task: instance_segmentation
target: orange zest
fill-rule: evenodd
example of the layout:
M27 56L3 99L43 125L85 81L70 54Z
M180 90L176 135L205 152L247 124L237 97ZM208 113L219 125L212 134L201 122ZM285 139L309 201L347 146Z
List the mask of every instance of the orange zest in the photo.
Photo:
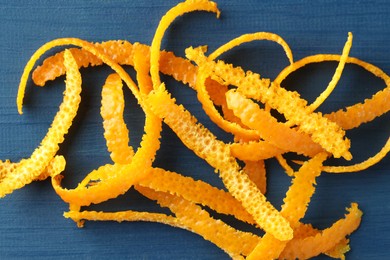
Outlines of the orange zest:
M21 77L17 98L17 110L22 114L23 101L30 73L35 84L40 86L62 75L66 75L63 101L45 137L29 158L15 162L0 160L0 198L32 182L50 178L53 189L63 201L69 205L69 211L64 213L64 217L72 219L81 228L85 221L138 221L157 222L191 231L213 243L233 259L305 259L322 254L342 259L350 249L349 235L359 227L362 214L356 202L352 203L346 215L326 229L320 230L303 221L315 190L316 180L323 172L338 173L362 171L380 162L390 152L390 138L378 152L361 163L345 166L325 164L328 157L351 159L350 141L346 136L347 131L382 116L390 110L390 77L378 67L349 55L352 45L352 36L350 32L341 54L317 54L294 61L293 52L281 36L266 31L244 34L235 38L206 55L207 46L191 47L186 48L186 58L176 56L173 52L160 50L165 33L176 18L194 11L205 11L220 15L217 3L206 0L187 0L171 8L161 19L150 45L119 40L94 43L75 38L56 39L41 46L28 61ZM101 114L107 148L112 161L88 173L75 188L63 187L62 180L72 175L65 170L66 158L58 151L75 118L81 101L81 68L105 65L113 70L102 87ZM207 182L156 166L154 162L158 154L163 123L173 131L184 146L210 165L222 181L223 187L216 187ZM326 114L315 111L336 88L345 67L353 63L383 80L387 86L360 103ZM257 40L276 42L286 55L289 65L273 80L223 61L221 55L242 44ZM287 90L281 83L291 74L309 64L336 60L338 65L328 85L311 105L296 91ZM197 96L200 105L211 121L231 135L231 141L222 141L172 96L159 73L168 75L191 88ZM83 208L113 199L128 192L137 192L161 206L169 209L169 213L127 210L107 212ZM276 159L291 179L291 185L287 187L281 209L272 204L266 193L275 187L266 184L269 174L274 174L267 169L267 159ZM124 87L128 88L145 114L142 140L136 149L131 146L129 134L133 123L125 124L124 115L126 109ZM74 46L45 59L42 64L34 69L36 62L53 47ZM300 169L295 169L286 158L285 154L295 154L306 158L296 162ZM242 231L226 221L226 216L249 226L250 231ZM125 65L132 66L136 72L134 81L125 69ZM273 109L283 115L285 121L276 118Z
M77 112L81 98L80 99L81 85L81 76L75 61L72 55L69 51L65 51L64 56L64 65L67 71L66 86L64 94L64 98L56 115L46 135L41 142L40 146L36 148L29 158L20 162L12 172L12 174L8 174L2 177L0 184L0 197L3 197L13 191L13 190L21 188L27 184L31 183L35 179L39 177L59 150L59 146L64 140L65 136L67 133Z
M107 141L108 151L111 152L110 156L115 163L124 164L130 163L134 153L134 151L132 147L128 145L129 141L129 131L123 119L124 104L122 88L123 87L121 78L116 74L110 74L108 77L102 89L102 96L101 115L103 119L103 126L105 130L104 136Z
M197 63L197 65L213 73L214 79L218 78L226 84L232 85L238 87L238 91L242 92L246 96L267 104L272 108L276 109L286 117L293 124L299 125L299 129L304 132L311 135L314 141L318 143L325 149L334 155L336 158L343 157L351 160L352 156L349 151L350 141L345 138L345 132L336 124L328 120L318 113L310 112L307 108L307 101L300 98L298 93L289 91L281 87L275 83L270 83L269 79L260 78L260 75L249 71L245 72L241 67L234 67L221 61L216 62L208 60L201 48L187 48L186 53L187 57Z
M266 199L264 195L258 190L256 186L239 167L236 161L230 155L230 151L228 146L222 142L216 139L214 135L201 125L197 123L196 119L187 111L181 106L175 104L175 100L162 88L149 94L147 103L151 104L153 112L164 119L164 121L178 136L187 147L194 151L199 157L204 159L219 172L219 174L226 187L232 194L236 198L243 203L243 205L254 218L257 223L263 228L282 240L291 239L292 231L288 223ZM275 222L271 223L267 220L271 215Z

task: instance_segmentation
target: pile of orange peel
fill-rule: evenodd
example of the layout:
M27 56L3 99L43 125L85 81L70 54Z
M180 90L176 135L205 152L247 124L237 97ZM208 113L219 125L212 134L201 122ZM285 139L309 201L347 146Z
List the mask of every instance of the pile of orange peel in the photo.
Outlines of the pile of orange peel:
M177 16L200 10L220 14L215 2L204 0L187 0L170 9L161 19L150 46L121 40L93 43L74 38L63 38L50 41L39 48L28 61L20 81L17 104L20 114L28 78L39 58L54 47L72 45L77 47L64 50L48 58L32 72L32 80L39 86L62 75L66 75L66 87L62 103L45 137L29 158L18 162L0 161L0 198L34 181L49 178L55 191L63 201L69 204L69 211L63 215L74 220L81 228L85 221L153 221L189 230L212 242L234 259L304 259L323 254L342 260L350 249L348 236L359 227L362 214L356 203L352 203L344 217L322 231L302 221L315 189L316 179L322 172L337 173L361 171L379 162L390 149L389 140L379 152L363 162L347 166L325 166L324 162L331 157L351 160L350 140L345 136L345 132L386 113L390 108L390 77L376 66L348 56L353 42L351 32L340 55L317 54L295 61L288 45L281 37L273 33L263 32L243 35L232 40L208 55L206 46L186 48L186 58L179 57L170 52L160 50L164 33ZM113 163L104 165L91 172L73 189L64 188L61 183L66 162L65 157L57 153L79 109L82 78L78 68L108 65L115 73L108 76L102 90L101 113L107 147ZM163 122L169 126L186 146L215 169L226 189L219 189L201 180L153 166L160 143ZM273 41L282 47L290 63L273 81L218 59L220 55L241 44L256 40ZM387 87L362 102L326 115L316 111L336 87L344 68L347 63L356 64L384 81ZM280 85L287 76L306 65L325 61L338 61L337 69L325 90L310 104L295 91L288 90ZM205 112L216 125L234 136L234 141L228 143L220 140L208 129L199 123L196 118L173 98L160 78L160 72L170 76L194 89ZM131 211L110 212L83 210L83 206L101 203L125 193L132 188L169 210L173 214ZM292 180L284 199L281 210L277 210L266 198L266 172L264 160L276 157ZM135 149L129 145L129 132L123 117L125 107L123 85L129 88L145 114L144 134L139 147ZM225 215L230 215L264 232L263 237L247 231L241 231L210 215L206 208ZM300 170L293 170L285 156L288 152L300 155L307 159L297 162ZM136 70L135 82L124 69L128 64ZM272 115L273 109L285 117L283 122Z

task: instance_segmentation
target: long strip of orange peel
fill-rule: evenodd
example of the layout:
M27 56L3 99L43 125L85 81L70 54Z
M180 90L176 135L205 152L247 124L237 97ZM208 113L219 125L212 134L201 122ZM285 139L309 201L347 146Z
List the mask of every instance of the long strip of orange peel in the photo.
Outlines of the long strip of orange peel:
M139 93L137 85L133 81L126 71L108 55L104 54L101 49L97 47L93 44L89 42L76 38L59 38L46 43L36 50L34 54L30 58L26 65L20 80L17 97L17 107L20 114L22 114L22 110L23 100L28 79L29 75L37 61L42 55L51 49L57 47L61 46L72 45L80 47L84 49L84 51L88 52L97 57L104 63L113 69L122 79L130 89L132 93L140 104L143 106L141 98L139 97Z
M240 203L236 200L228 193L213 187L210 185L201 181L195 181L189 177L185 177L179 174L158 168L152 168L150 174L144 179L139 181L139 185L147 187L157 191L168 192L172 194L178 195L195 203L199 203L212 209L220 213L233 215L237 218L246 222L253 223L253 219L245 210ZM102 91L102 99L111 100L115 97L116 102L113 102L111 106L108 104L103 108L104 103L102 101L102 110L106 110L105 114L113 115L116 119L116 127L120 129L127 129L123 119L123 114L119 113L114 113L118 108L124 106L124 102L121 81L115 73L108 77L105 85L103 88L107 87L107 80L113 86L109 86L111 91ZM143 49L138 49L135 45L134 62L134 66L137 73L137 79L139 86L141 92L147 93L151 87L151 81L148 72L149 65L142 61ZM121 163L120 157L112 157L113 153L121 154L126 159L126 163L131 163L131 151L125 138L116 139L116 135L107 135L105 127L105 136L108 148L111 142L117 144L110 150L112 159L116 163ZM83 180L82 185L86 186L107 179L109 171L93 171L87 178ZM111 118L103 117L103 125ZM94 213L89 211L88 216L93 217ZM116 166L106 166L113 169ZM128 148L116 149L127 146ZM130 212L125 214L134 214ZM76 214L74 210L72 214Z
M80 186L75 189L69 190L61 187L60 183L63 176L59 175L52 177L52 184L56 191L61 197L65 201L72 204L81 206L93 203L98 203L117 196L127 191L137 180L141 179L147 175L149 171L148 165L153 162L156 152L159 148L159 140L161 129L161 120L148 111L149 108L144 104L144 100L141 97L137 86L133 81L125 70L108 56L103 53L91 43L75 38L61 38L49 42L40 47L32 56L28 62L23 73L19 87L17 99L18 110L21 112L24 94L29 73L40 56L52 48L65 45L74 45L82 48L96 56L115 71L127 85L147 115L145 125L145 134L141 143L140 147L135 154L131 164L126 165L122 168L115 171L115 177L110 178L103 182L99 182L89 188ZM128 171L136 173L129 177Z
M280 256L281 259L307 259L318 255L332 248L340 241L357 229L361 221L362 213L359 209L357 203L352 203L350 208L347 208L348 214L346 214L344 219L341 219L333 224L332 226L313 236L300 239L295 239L289 242Z
M95 185L89 186L79 186L74 189L67 189L60 186L62 177L63 176L59 175L52 177L52 183L54 188L57 193L64 201L75 205L84 206L89 205L92 203L99 203L118 196L125 193L126 191L140 180L146 177L150 172L151 167L154 160L156 151L159 149L160 144L159 140L161 129L161 120L154 115L146 112L145 128L145 133L142 139L140 146L132 158L131 163L122 165L116 164L111 167L101 167L96 171L104 171L108 170L112 173L105 179L99 180Z
M124 99L122 89L122 80L118 74L110 74L107 78L102 90L101 112L100 112L103 119L104 137L106 140L108 150L113 161L120 164L125 164L130 163L134 153L132 146L129 146L129 131L123 119L124 105Z
M213 73L213 80L217 78L226 84L237 86L239 90L249 98L253 98L262 102L277 110L281 113L285 115L286 119L299 126L300 130L311 135L313 141L318 143L326 150L332 154L337 158L342 157L349 160L352 156L349 151L350 145L350 141L345 136L345 132L336 124L323 117L320 113L311 112L307 107L307 102L299 96L298 92L293 92L272 83L270 85L269 80L260 78L260 75L249 71L245 72L239 67L234 67L230 64L227 64L220 60L216 62L209 60L204 54L202 48L193 48L191 47L186 49L186 57L196 62L199 67L204 67L205 70Z
M325 101L335 88L340 78L346 63L350 50L352 46L352 41L353 37L351 32L349 32L347 41L344 46L340 59L334 74L331 80L328 85L322 93L317 97L315 101L308 106L308 110L312 112L314 111ZM285 168L286 172L291 172L290 168L282 154L276 156L281 165ZM280 81L284 78L277 77L273 82L280 86ZM291 125L291 121L286 122L286 126ZM292 63L289 67L294 67L296 63ZM295 69L291 69L291 71ZM285 75L287 74L282 74Z
M191 178L182 176L179 174L167 171L157 168L153 168L151 174L138 184L160 191L169 192L173 194L179 195L192 201L209 207L220 213L231 214L244 221L253 223L253 219L231 195L207 184L201 181L195 181ZM146 93L150 90L151 82L148 72L149 64L145 63L143 58L144 50L139 44L139 49L135 43L134 50L134 66L137 73L137 80L139 85L140 91ZM112 78L113 82L109 83L116 85L111 87L111 91L102 92L102 99L110 100L115 97L116 102L111 103L117 107L121 107L124 105L123 94L121 90L121 85L120 78L110 75L107 81ZM127 159L127 163L131 162L129 147L125 149L117 150L118 147L127 146L128 144L124 138L118 140L115 135L106 135L105 131L105 136L108 148L111 141L117 144L111 151L111 155L115 163L119 163L118 158L112 156L114 152L121 154ZM88 175L90 179L84 184L87 184L94 180L101 180L108 177L100 175L108 172L100 171L94 171L94 175ZM117 121L116 127L120 129L128 129L123 121L123 115L120 113L116 113ZM103 110L108 110L106 113L115 114L109 110L117 110L117 108L107 105ZM103 117L104 125L107 118ZM94 213L89 213L92 217Z
M160 69L159 63L160 57L160 52L161 42L165 32L171 23L178 17L186 13L197 11L202 11L215 12L218 18L220 13L215 2L210 1L206 0L187 0L180 3L174 7L169 10L160 20L159 24L155 32L151 45L150 63L151 65L150 72L154 88L155 88L161 84L159 73Z
M112 59L104 57L105 56L111 56L109 55L103 55L103 56L105 60L114 65L114 70L119 70L121 72L118 68L117 64L113 64L116 62L112 60ZM101 180L97 180L100 182L104 182L107 180L103 179ZM18 101L18 107L20 102L20 111L21 113L21 102ZM107 176L107 172L104 173L106 174L102 174L103 177L103 175ZM127 76L125 74L124 78L126 79ZM124 74L122 73L121 77L123 77ZM80 51L80 53L86 53L81 51ZM101 53L99 51L95 53L99 53L97 54ZM162 59L156 59L159 61ZM136 97L138 97L137 93L136 95L135 93ZM60 170L57 170L57 172L60 172ZM57 176L56 172L55 174L52 174ZM19 94L18 96L18 100L19 100ZM192 68L190 65L189 68ZM22 92L24 93L24 89ZM21 99L24 97L22 95L22 97ZM129 50L126 48L125 48L125 49ZM191 77L188 78L191 79ZM143 104L144 103L140 104L143 105ZM102 56L101 54L100 56ZM130 60L129 62L131 62ZM188 82L190 82L189 80ZM115 50L114 51L115 53Z
M390 104L388 101L390 94L390 88L387 87L366 100L362 103L355 104L349 107L331 113L324 116L337 123L344 129L350 129L358 127L362 123L368 122L390 110ZM195 86L197 67L192 65L188 60L175 56L172 52L161 51L160 66L161 72L172 76L176 79L193 87ZM113 61L120 64L133 66L133 45L127 41L120 40L116 41L110 41L93 44L96 48L109 57ZM33 76L33 80L36 85L43 86L48 80L52 80L64 74L66 69L63 66L63 52L60 52L50 57L46 58L42 65L37 67L34 71ZM332 54L316 54L318 55L308 56L298 61L294 62L294 66L287 66L277 77L274 81L281 83L289 74L310 63L329 61L340 61L340 55ZM94 55L83 49L79 49L71 48L72 54L77 59L79 67L97 66L104 63ZM383 79L388 87L390 83L389 77L385 72L374 65L353 57L348 57L346 62L358 65L370 72L374 75ZM143 48L148 50L149 46L139 44ZM145 58L149 58L149 52L146 50Z
M355 58L347 57L345 62L357 65L363 68L377 77L381 78L386 83L386 88L375 93L370 99L366 99L363 103L359 103L326 115L324 116L335 122L346 130L352 129L357 127L364 123L369 122L389 111L390 107L388 100L390 93L390 78L387 74L377 67L371 64ZM344 166L323 166L323 171L331 173L341 173L362 171L374 165L383 159L390 152L390 138L389 138L379 152L363 161L352 165ZM277 77L275 80L280 85L284 79L293 72L309 64L327 61L342 61L344 56L325 54L320 54L306 57L285 68Z
M71 219L77 223L81 223L80 227L82 227L85 220L92 221L114 221L118 222L131 221L135 221L156 222L161 223L175 227L184 228L186 227L180 223L177 218L160 213L141 212L130 210L115 212L93 211L75 211L71 210L64 213L64 217Z
M292 230L288 223L272 205L268 202L263 194L258 190L256 186L240 168L234 158L231 156L229 146L219 140L207 129L200 125L194 117L180 105L176 104L174 99L170 95L163 87L150 93L147 98L148 103L155 114L164 119L164 122L174 131L184 144L200 157L204 159L219 172L219 174L226 187L236 199L238 199L253 217L258 225L281 240L287 240L292 238Z
M370 98L365 99L363 103L358 103L353 105L325 115L328 119L335 122L344 129L347 130L355 128L359 126L363 123L369 122L387 112L390 110L390 102L387 101L390 97L390 79L389 75L375 65L369 63L353 57L347 57L346 63L350 64L354 64L359 66L376 76L382 79L386 85L386 88L377 92ZM309 64L330 61L341 61L342 57L340 55L330 54L318 54L316 55L308 56L283 69L280 74L276 77L274 81L280 84L292 73Z
M141 48L144 55L143 59L149 64L150 62L150 46L138 43L133 44L124 40L111 40L99 43L93 43L94 47L115 62L121 65L127 65L134 66L134 57L135 52L134 47ZM189 85L190 87L194 87L195 85L197 67L192 64L189 60L175 56L172 52L162 51L159 61L161 65L160 68L162 73L170 75L177 80ZM36 67L32 74L32 79L37 86L44 86L47 81L53 80L58 77L65 74L65 69L63 65L63 51L61 51L52 56L46 58L40 66ZM79 67L92 67L104 64L104 62L96 56L84 49L74 48L69 48L75 58Z
M234 114L241 119L242 122L250 128L258 131L262 139L285 151L292 151L301 154L312 156L322 151L322 148L317 144L313 142L310 136L289 127L283 123L278 122L276 118L271 115L268 111L260 108L258 104L247 98L241 93L232 88L226 94L227 103L229 108L233 110Z
M243 259L241 255L246 255L253 249L254 241L260 241L260 238L252 233L239 231L233 228L222 221L212 218L209 213L197 205L179 197L161 192L157 192L147 188L141 187L136 187L140 192L151 199L157 200L160 205L164 207L168 207L175 215L180 220L194 232L200 235L205 239L210 241L222 249L234 259ZM239 243L235 243L238 241L242 241Z
M161 41L165 31L173 20L184 13L194 10L210 10L216 12L219 17L219 12L214 2L204 1L187 1L176 6L169 10L161 19L151 45L151 67L150 72L153 84L154 91L149 94L147 98L148 103L155 114L164 119L164 121L177 135L185 145L195 152L199 157L204 159L218 171L226 187L236 199L238 199L253 217L258 225L281 240L287 240L292 238L293 233L289 224L267 200L245 173L240 170L238 165L234 158L230 155L229 147L222 142L217 140L215 136L209 131L198 123L194 117L187 111L183 107L176 104L174 99L166 92L164 84L160 82L159 71L159 62Z
M210 185L201 181L195 181L191 178L182 176L176 173L157 168L152 168L152 172L145 179L140 181L139 184L157 191L168 192L182 197L195 203L199 203L212 209L220 213L233 215L237 218L246 222L253 223L253 218L245 210L240 203L229 194ZM134 60L134 67L137 74L137 80L141 92L146 94L150 92L152 88L152 80L148 73L150 66L151 65L144 60L146 49L141 45L135 43L133 56Z
M272 41L280 45L283 49L291 65L292 62L293 64L293 55L291 50L289 46L282 37L274 33L266 32L255 32L257 33L244 34L240 36L233 39L225 44L221 46L211 53L208 57L209 59L214 60L220 56L224 53L244 43L251 42L255 40L263 40Z
M64 56L64 64L67 70L66 85L63 101L60 106L47 133L41 142L40 146L36 148L29 158L21 161L16 167L12 173L13 174L8 174L1 179L0 186L0 197L4 197L6 195L11 193L16 189L18 189L30 183L40 175L54 157L59 149L59 145L64 141L64 137L67 133L77 112L81 98L80 96L81 90L81 76L75 61L72 55L69 51L65 51Z
M353 37L351 32L348 33L348 38L343 49L341 57L335 72L331 80L328 85L322 93L318 96L314 102L309 105L309 109L312 111L316 110L327 98L332 92L335 88L340 78L342 73L345 66L346 61L349 55L350 50L352 46L352 41Z
M343 129L350 129L358 127L362 123L368 122L381 115L387 112L390 108L388 100L390 95L390 80L388 75L376 66L353 57L348 57L346 62L358 65L362 67L376 76L384 80L387 86L385 89L379 91L370 98L366 99L363 103L359 103L326 115L324 116L340 125ZM175 78L191 85L195 85L195 80L196 68L186 60L175 56L171 53L167 52L161 52L161 71L173 76ZM244 160L255 160L278 156L281 152L274 149L267 144L255 143L232 143L232 151L237 158ZM63 66L63 52L59 53L46 59L43 64L34 71L33 78L36 84L43 85L46 80L54 78L66 72ZM104 50L107 55L119 62L126 64L133 65L132 52L133 45L125 41L110 41L94 45L100 50ZM310 63L329 61L340 61L341 55L325 54L321 54L306 57L296 62L291 66L286 67L278 76L275 81L280 83L290 74L300 68ZM348 166L333 166L325 167L323 171L332 172L348 172L366 169L380 160L386 155L388 149L386 145L378 154L358 165ZM102 61L83 49L71 49L80 66L93 66L100 65ZM141 45L144 49L148 50L149 46Z
M327 158L327 153L320 153L314 157L303 165L295 175L292 181L292 184L289 188L284 199L284 203L282 206L281 213L289 222L292 228L296 228L300 223L300 219L304 217L307 208L315 189L314 184L316 183L316 179L320 174L323 161ZM271 234L270 233L266 233L260 242L247 258L248 260L261 259L277 259L289 241L280 241Z
M220 114L215 107L211 99L207 90L206 83L209 76L207 73L202 72L197 74L196 88L198 99L201 103L205 112L213 122L226 131L242 137L248 139L258 139L260 135L256 130L248 129L241 127L239 124L225 120ZM256 32L258 33L245 34L234 39L223 45L212 53L208 58L213 60L225 52L243 43L258 40L266 40L273 41L281 45L285 52L291 64L293 62L293 58L291 50L286 42L278 35L273 33L263 32Z

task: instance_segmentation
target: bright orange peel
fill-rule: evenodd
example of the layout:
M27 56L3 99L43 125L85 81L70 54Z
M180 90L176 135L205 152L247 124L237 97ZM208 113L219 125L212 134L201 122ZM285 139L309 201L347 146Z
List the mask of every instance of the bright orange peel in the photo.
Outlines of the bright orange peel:
M348 237L360 224L362 213L354 202L345 217L324 230L318 230L311 225L301 223L315 189L316 179L322 171L333 172L361 171L379 162L390 150L389 139L377 154L360 163L348 166L324 166L323 162L330 156L352 159L349 150L350 140L345 137L345 130L355 128L384 114L389 110L389 76L376 66L349 56L352 43L352 33L348 38L341 55L320 54L306 57L294 63L291 48L278 34L263 32L242 35L223 45L206 57L206 46L186 48L186 58L177 57L174 53L160 50L165 31L178 16L194 11L208 11L220 15L216 3L206 0L187 0L170 9L161 19L150 46L123 40L93 43L74 38L57 39L44 44L31 56L22 74L17 99L18 112L22 114L22 105L28 78L37 60L53 47L72 45L77 47L60 52L44 60L43 64L34 70L32 77L37 85L43 86L48 81L66 73L66 88L63 102L40 146L29 157L18 162L0 161L0 198L33 181L51 177L53 189L69 206L69 211L63 216L73 219L81 228L85 220L98 221L149 221L158 222L195 232L219 247L234 259L285 259L308 258L323 253L333 257L344 259L344 254L350 250ZM75 188L69 189L61 186L66 159L57 153L75 116L80 102L81 80L79 68L96 66L107 64L115 73L109 75L102 89L101 115L103 119L104 135L113 164L106 164L90 172ZM160 144L162 121L169 126L186 147L208 163L221 178L225 189L217 188L201 180L197 180L153 165ZM278 43L283 49L290 63L273 81L260 75L217 59L225 52L241 44L255 40L269 40ZM327 98L335 88L345 66L350 63L355 64L384 80L386 87L364 101L326 115L315 111ZM281 86L285 78L305 65L325 61L339 61L331 82L311 105L296 91L290 91ZM158 75L161 71L195 90L202 107L211 120L224 130L232 134L232 142L221 141L183 106L176 103ZM128 192L133 187L146 197L171 210L173 216L154 212L141 212L129 210L112 212L85 210L81 207L103 202ZM280 211L266 197L267 174L265 159L276 158L292 179ZM129 130L123 118L125 103L122 89L125 83L145 113L144 135L138 148L134 150L129 144ZM265 232L262 237L251 232L239 230L212 216L208 210L233 217ZM303 154L307 159L296 172L282 155L286 153ZM135 82L121 65L132 65L136 72ZM280 122L270 112L273 108L285 116L287 122Z

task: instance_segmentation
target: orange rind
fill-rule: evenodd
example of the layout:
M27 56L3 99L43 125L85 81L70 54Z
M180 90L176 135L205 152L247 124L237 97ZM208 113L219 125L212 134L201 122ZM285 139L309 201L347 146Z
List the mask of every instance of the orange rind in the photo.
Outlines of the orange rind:
M351 159L350 142L345 132L371 121L389 111L390 77L378 67L348 55L352 46L352 33L349 34L341 55L327 54L312 55L297 61L293 61L293 53L288 44L277 33L261 32L241 35L222 45L207 56L207 46L186 48L186 59L160 48L165 32L177 17L193 11L213 12L219 18L220 12L215 2L204 0L187 0L170 9L161 19L150 45L122 40L93 43L76 38L56 39L41 46L27 62L20 81L16 106L21 115L27 82L33 69L32 78L37 85L44 86L46 82L66 74L64 99L45 137L29 158L14 162L8 160L0 161L0 198L32 182L50 178L53 189L64 202L69 204L69 211L63 214L82 227L85 221L139 221L156 222L188 230L215 244L233 259L305 259L322 254L343 260L350 249L348 236L360 226L362 214L356 203L352 203L346 216L322 231L303 221L315 190L316 181L322 172L336 173L361 171L376 164L386 156L390 149L390 138L378 153L362 162L346 166L329 166L325 162L329 157ZM66 157L59 154L59 146L64 140L81 104L81 75L78 68L99 66L105 64L115 72L108 76L102 88L101 113L107 149L112 161L90 172L73 188L63 187L62 178L71 178L71 174L65 171ZM163 122L175 133L185 147L207 163L221 179L223 187L216 187L204 181L154 165L159 150ZM220 55L242 44L256 40L274 41L282 47L290 64L273 80L223 61ZM345 67L353 63L383 80L387 87L360 103L326 114L316 111L335 89ZM338 61L334 75L326 87L310 105L297 91L289 90L281 83L291 74L310 63ZM182 105L178 103L159 73L166 74L189 87L195 92L204 111L212 122L231 135L231 141L221 140ZM128 192L138 192L163 208L168 208L170 213L128 210L112 211L89 210L88 206L114 199ZM276 159L291 179L280 210L272 204L265 193L274 188L267 185L268 174L274 174L266 168L268 159ZM145 114L144 132L138 148L134 150L129 135L133 123L126 124L124 117L126 107L123 87L127 87ZM34 69L36 62L51 48L70 45L77 47L61 51L43 61L42 65ZM288 153L306 157L298 162L300 168L296 171L283 156ZM251 231L242 231L226 220L226 216L251 227ZM122 66L133 66L136 73L134 81ZM285 122L274 116L273 109L283 115Z

